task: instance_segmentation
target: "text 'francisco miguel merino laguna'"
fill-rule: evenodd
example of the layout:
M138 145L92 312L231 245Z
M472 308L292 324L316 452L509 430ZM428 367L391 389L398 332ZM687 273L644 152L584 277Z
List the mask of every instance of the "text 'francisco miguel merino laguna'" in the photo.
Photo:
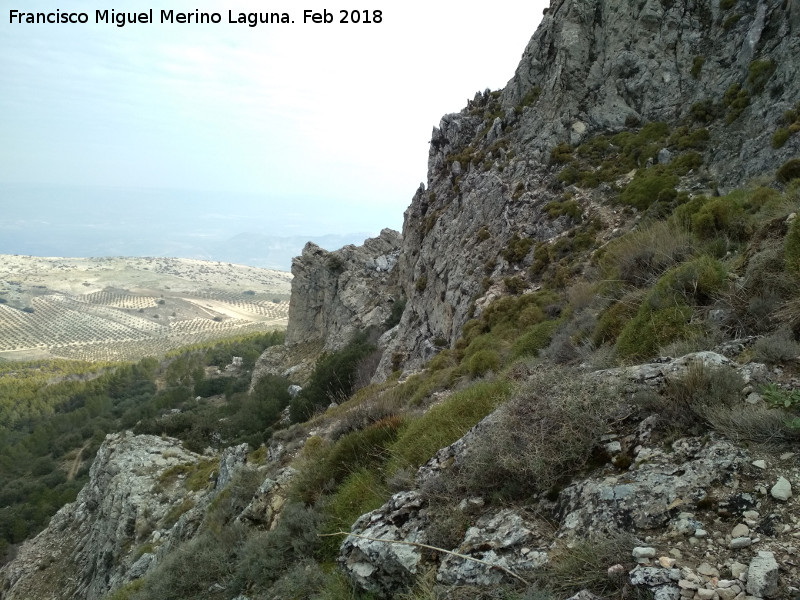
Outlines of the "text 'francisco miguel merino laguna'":
M381 23L383 19L382 10L340 10L331 12L325 11L303 10L302 23ZM53 12L24 12L16 10L9 10L9 24L84 24L89 22L89 14L84 12L63 12L58 9ZM142 12L119 12L112 10L95 10L94 23L114 24L118 27L123 27L128 24L147 24L154 23L154 9ZM229 10L227 15L229 24L245 24L252 28L262 24L291 23L295 22L287 12L254 12L246 13ZM172 10L159 10L160 24L218 24L224 21L222 15L216 12L180 12Z

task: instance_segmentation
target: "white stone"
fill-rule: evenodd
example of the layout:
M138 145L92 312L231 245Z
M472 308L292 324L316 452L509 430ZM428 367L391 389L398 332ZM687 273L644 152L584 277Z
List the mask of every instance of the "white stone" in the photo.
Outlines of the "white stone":
M719 577L719 571L715 567L708 563L701 563L696 569L699 574L709 577Z
M750 537L746 537L738 537L734 538L730 541L729 546L732 549L739 549L747 547L752 544L752 540Z
M747 525L742 524L737 524L731 531L731 538L748 537L750 532L750 531Z
M756 404L761 403L763 399L761 395L757 393L753 392L748 395L746 399L746 402L750 404Z
M785 478L782 475L770 491L773 498L782 501L788 500L792 495L792 490L790 482Z
M716 592L720 600L734 600L737 594L733 589L729 588L717 588Z
M651 547L635 547L632 552L632 556L636 559L650 559L656 557L656 549Z
M760 469L764 469L768 468L766 463L763 459L759 459L752 462L751 464L756 467Z
M747 572L748 578L746 590L748 594L762 598L768 598L774 596L778 591L778 575L779 577L778 565L772 552L766 551L759 551L758 556L753 559L750 564Z

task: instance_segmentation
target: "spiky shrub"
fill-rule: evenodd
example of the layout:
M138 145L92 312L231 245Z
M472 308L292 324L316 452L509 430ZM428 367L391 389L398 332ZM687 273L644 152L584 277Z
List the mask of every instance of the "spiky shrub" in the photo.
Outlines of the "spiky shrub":
M610 280L616 279L637 287L643 287L651 285L668 269L685 260L693 253L693 241L684 229L662 221L643 226L620 238L609 243L599 261L606 277Z
M702 333L698 326L690 323L694 306L709 304L722 289L725 281L725 270L718 261L708 256L702 256L677 267L666 273L648 293L638 310L635 317L624 327L617 341L617 353L621 358L636 359L644 359L652 356L660 347L677 340L697 336Z
M548 491L582 469L591 460L592 451L606 427L606 420L615 409L617 402L614 390L604 385L589 381L576 371L541 367L534 370L526 383L499 411L496 418L478 433L477 439L463 459L448 476L452 479L442 487L461 496L472 494L485 494L488 489L501 500L523 498L535 493Z
M387 467L387 472L392 473L402 468L416 468L425 462L438 450L454 442L464 435L468 430L508 398L512 388L509 382L498 379L491 382L480 382L450 396L440 404L434 406L420 418L410 423L401 433L389 449L392 457Z

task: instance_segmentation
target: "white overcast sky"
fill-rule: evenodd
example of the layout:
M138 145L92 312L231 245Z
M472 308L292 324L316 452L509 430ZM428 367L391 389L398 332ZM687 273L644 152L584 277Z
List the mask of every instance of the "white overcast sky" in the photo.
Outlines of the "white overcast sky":
M382 0L299 3L295 0L195 0L131 0L103 4L103 0L1 0L0 35L0 184L11 183L154 188L256 194L262 198L263 215L287 204L323 229L326 215L352 213L353 231L378 231L382 226L401 227L403 213L420 181L425 181L429 134L444 113L459 111L477 90L501 88L510 78L549 1L495 0L491 2ZM129 10L161 9L218 11L224 18L220 25L128 25L94 24L95 9ZM382 24L302 24L303 8L327 9L338 18L338 10L366 8L382 10ZM89 25L10 25L9 10L52 11L87 11ZM226 24L228 12L283 11L290 13L296 24L247 26Z

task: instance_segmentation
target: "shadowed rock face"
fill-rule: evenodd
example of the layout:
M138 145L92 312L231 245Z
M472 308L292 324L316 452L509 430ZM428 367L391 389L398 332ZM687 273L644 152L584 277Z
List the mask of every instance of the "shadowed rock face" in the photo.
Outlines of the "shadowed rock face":
M289 322L286 337L287 346L322 339L326 350L338 349L347 344L355 333L385 322L391 311L392 304L400 299L395 273L401 238L400 233L385 228L378 237L369 239L361 246L346 246L334 252L329 252L312 243L306 245L301 256L294 259L292 267L293 278Z
M446 115L431 136L427 186L420 186L406 212L397 275L408 301L398 332L385 354L379 372L387 376L392 360L404 355L407 368L416 368L431 356L435 337L454 342L473 309L471 304L485 293L481 280L523 273L532 261L532 251L520 264L511 264L500 254L514 234L538 241L552 240L568 228L565 217L553 218L543 209L548 202L563 199L563 186L555 178L563 165L549 165L551 150L560 143L579 144L598 134L620 132L633 124L663 121L671 127L691 123L692 106L707 100L719 106L729 87L736 83L750 91L750 105L729 125L724 115L710 123L694 122L694 127L707 127L711 138L703 154L704 168L680 183L683 189L729 190L758 175L771 173L800 150L800 136L793 136L780 150L772 149L771 138L784 112L800 100L800 62L788 58L800 53L800 0L745 0L724 11L716 1L692 0L626 2L555 0L522 56L513 78L502 92L478 94L462 113ZM609 189L600 188L575 194L585 215L602 220L609 229L616 226L598 206L608 206ZM761 88L749 80L752 61L774 61L775 70ZM702 68L692 72L697 60Z

